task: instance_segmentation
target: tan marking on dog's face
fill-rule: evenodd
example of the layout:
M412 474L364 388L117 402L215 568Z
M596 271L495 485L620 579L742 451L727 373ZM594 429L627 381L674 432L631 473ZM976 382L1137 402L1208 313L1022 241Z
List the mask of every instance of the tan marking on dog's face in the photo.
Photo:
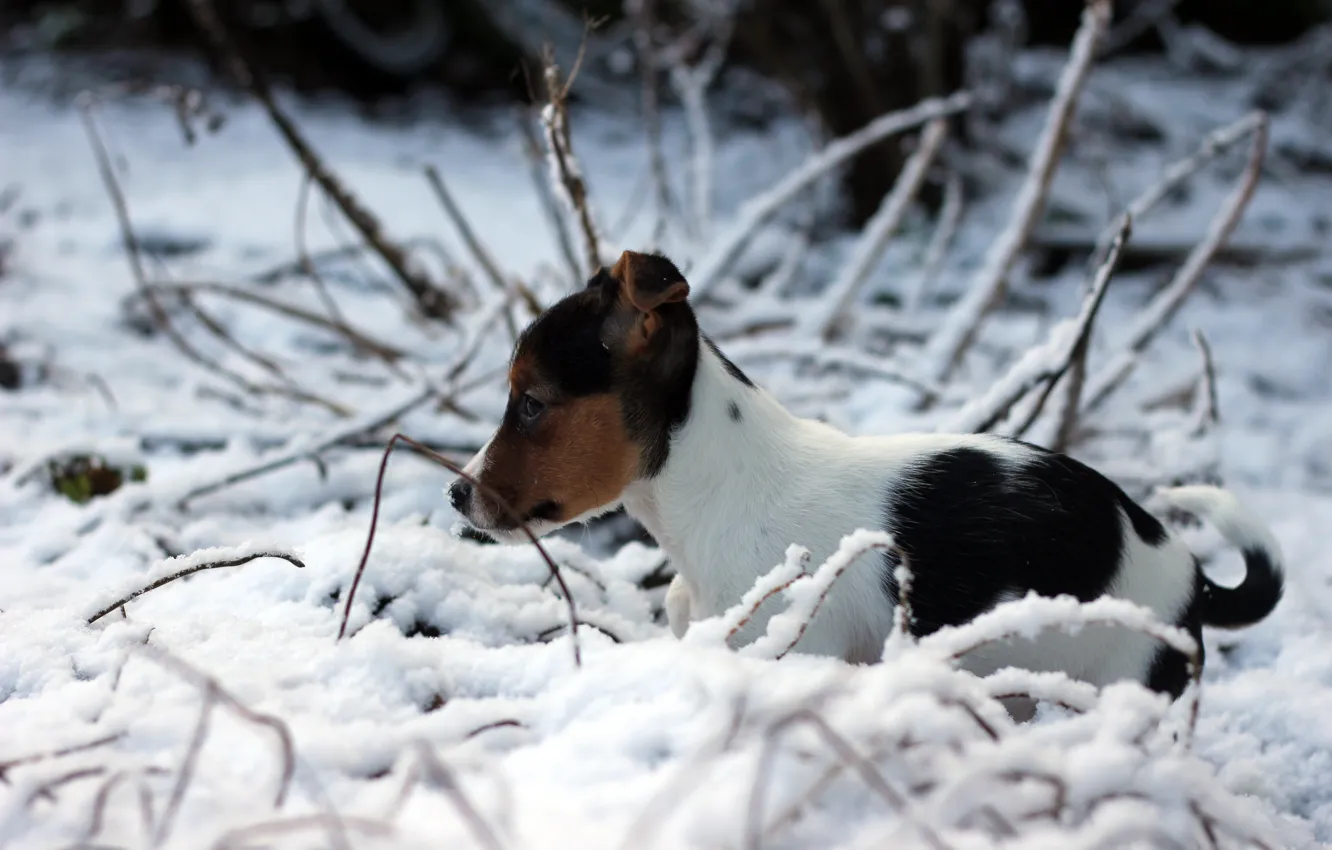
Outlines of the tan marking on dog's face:
M542 399L546 406L536 421L524 422L518 412L525 391L540 399L540 388L527 381L513 385L509 412L487 451L486 466L480 479L485 487L494 489L522 519L562 523L616 502L638 473L639 449L625 430L618 397L605 393L559 401ZM517 524L487 492L477 491L482 516L490 517L499 529L513 529Z

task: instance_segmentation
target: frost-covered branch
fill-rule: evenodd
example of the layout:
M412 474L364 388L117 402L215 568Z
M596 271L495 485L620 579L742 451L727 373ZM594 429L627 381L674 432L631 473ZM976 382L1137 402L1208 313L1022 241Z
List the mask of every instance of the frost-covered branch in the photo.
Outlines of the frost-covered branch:
M569 120L567 95L578 70L577 63L568 80L562 80L559 69L552 56L548 56L543 74L548 100L540 114L547 150L548 167L552 185L576 220L583 238L584 265L583 276L588 278L602 265L599 238L590 204L590 199L581 167L574 154Z
M788 601L788 608L768 619L765 634L740 650L741 654L757 657L781 659L793 650L818 612L837 579L861 557L870 551L892 549L895 544L892 535L886 532L862 529L843 537L837 550L825 560L813 574L797 578L783 592Z
M927 124L919 139L917 148L902 168L892 189L863 229L848 259L841 267L836 278L819 301L820 308L810 316L810 324L825 341L832 341L855 297L898 229L910 205L918 193L947 133L948 126L946 119L936 118Z
M186 5L196 24L224 59L229 71L239 84L254 95L292 152L310 176L336 205L350 223L376 252L413 297L421 311L429 317L449 322L457 306L455 298L449 293L437 287L413 265L405 251L385 234L378 218L360 203L325 164L295 123L279 105L266 77L242 55L213 8L213 0L187 0Z
M719 616L693 622L684 636L685 640L692 643L707 644L727 643L749 623L767 600L790 587L795 581L808 574L806 570L810 554L804 547L794 544L788 547L784 562L757 579L754 584L741 598L738 603L730 607Z
M1245 139L1266 127L1267 119L1263 112L1253 112L1232 123L1214 130L1205 137L1195 152L1173 163L1165 169L1158 181L1145 190L1128 205L1127 212L1136 221L1140 221L1174 190L1204 166ZM1098 264L1108 249L1116 229L1113 223L1101 232L1096 241L1094 258Z
M1034 419L1054 385L1069 369L1081 352L1085 353L1096 316L1125 245L1131 233L1131 219L1125 215L1121 221L1117 237L1096 275L1090 290L1076 318L1056 324L1051 330L1045 343L1028 351L984 394L968 403L952 417L941 424L939 430L950 432L987 432L1007 415L1016 403L1038 387L1045 387L1028 419Z
M903 313L912 314L919 309L926 292L938 276L962 219L965 206L965 199L961 177L955 172L949 172L945 181L943 201L936 226L926 249L917 274L903 297Z
M1121 385L1131 371L1138 355L1148 346L1191 292L1212 258L1235 230L1255 190L1261 174L1267 143L1267 120L1265 114L1252 134L1252 143L1248 163L1235 188L1209 224L1208 232L1193 250L1167 286L1152 299L1127 334L1120 354L1093 377L1089 388L1088 399L1083 408L1084 412L1094 410Z
M691 292L697 297L704 295L717 285L762 224L805 189L858 153L886 138L924 124L933 119L957 114L971 107L973 97L967 92L958 92L948 97L927 99L910 108L881 116L855 132L830 143L772 188L746 201L741 207L735 219L689 273Z
M1090 0L1084 11L1081 25L1071 47L1069 59L1059 80L1045 126L1030 159L1026 179L1015 200L1009 225L991 244L982 265L972 279L965 294L952 309L922 354L925 375L938 382L947 380L978 332L987 315L998 305L1006 290L1008 277L1042 212L1053 177L1064 148L1071 120L1094 58L1096 44L1109 22L1111 6L1109 0Z

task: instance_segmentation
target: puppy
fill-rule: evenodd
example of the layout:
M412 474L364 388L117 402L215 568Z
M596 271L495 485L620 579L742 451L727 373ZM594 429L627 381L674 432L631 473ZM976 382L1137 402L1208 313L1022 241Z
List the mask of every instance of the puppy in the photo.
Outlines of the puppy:
M1183 627L1199 641L1202 625L1235 629L1262 620L1278 604L1284 590L1280 551L1270 531L1229 492L1212 486L1164 490L1166 500L1210 521L1243 554L1247 576L1233 589L1209 581L1185 543L1105 477L1074 459L1017 441L990 435L929 433L853 438L823 423L797 418L751 380L700 331L683 274L664 256L625 252L616 264L544 312L520 335L509 372L509 400L500 427L464 470L485 486L476 489L460 478L449 490L452 504L472 525L503 542L520 542L519 520L539 535L623 507L652 534L678 571L667 595L667 617L678 637L692 620L716 615L732 605L796 543L809 548L814 565L835 551L842 536L861 528L891 532L914 572L912 632L921 635L970 620L999 603L1027 595L1122 598L1146 606L1162 621ZM1186 658L1143 635L1109 626L995 644L962 660L978 676L1009 666L1038 671L1058 670L1098 686L1128 678L1178 698L1188 681ZM897 600L895 553L868 552L837 580L794 650L860 663L879 660ZM763 634L771 603L739 633L741 643Z

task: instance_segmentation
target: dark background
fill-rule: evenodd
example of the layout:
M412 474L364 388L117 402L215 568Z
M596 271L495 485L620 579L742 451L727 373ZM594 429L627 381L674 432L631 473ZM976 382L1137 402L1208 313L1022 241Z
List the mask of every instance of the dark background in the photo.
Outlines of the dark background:
M437 88L471 101L527 100L533 89L532 73L540 67L539 45L550 41L563 57L577 51L577 33L547 28L530 10L557 6L575 25L581 15L598 20L597 34L618 32L626 47L635 47L632 30L653 32L653 42L677 43L694 36L705 47L707 27L690 18L689 3L672 0L214 0L217 9L248 56L275 79L303 92L337 91L372 105L412 91ZM777 82L805 113L815 115L830 135L842 135L887 112L962 86L965 45L993 23L992 0L746 0L741 6L726 53L725 69L745 68ZM152 59L166 55L213 57L181 0L0 0L0 38L8 55L49 51L99 54L108 74L153 75ZM1220 38L1241 45L1278 45L1291 42L1332 18L1332 3L1325 0L1178 0L1172 11L1179 24L1203 26ZM904 154L888 144L870 156L858 157L845 177L851 219L862 223L874 210L894 177ZM1011 0L1025 11L1024 43L1064 47L1074 35L1083 5L1076 0ZM609 70L592 61L583 71L583 79L599 77L636 101L641 91L639 70ZM1161 51L1162 43L1151 27L1123 52ZM1115 19L1124 21L1155 0L1119 0ZM909 24L896 30L882 23L895 13ZM662 102L670 103L669 87L659 85ZM595 96L584 86L574 88L574 96Z

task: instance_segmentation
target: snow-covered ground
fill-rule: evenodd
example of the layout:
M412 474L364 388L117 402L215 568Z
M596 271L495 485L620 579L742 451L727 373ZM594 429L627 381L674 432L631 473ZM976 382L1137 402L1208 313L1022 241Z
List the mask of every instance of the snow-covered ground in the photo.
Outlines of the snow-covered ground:
M0 275L0 340L25 382L0 401L0 847L108 846L753 847L1238 847L1246 835L1270 847L1332 846L1332 481L1332 179L1295 166L1300 151L1332 156L1327 130L1298 108L1274 117L1266 175L1233 241L1241 256L1214 266L1117 396L1087 422L1095 433L1078 451L1133 488L1215 466L1272 524L1289 560L1288 594L1270 620L1237 635L1212 634L1193 747L1179 744L1188 713L1128 686L1109 689L1080 716L1050 708L1028 727L1014 727L977 679L952 671L925 648L891 646L886 663L862 669L794 655L775 661L669 635L659 616L662 588L640 586L663 562L655 548L592 531L550 541L579 609L582 668L575 667L565 605L533 548L484 546L458 538L443 492L452 476L403 452L388 470L378 534L344 641L336 641L343 599L365 541L380 450L390 430L307 457L327 439L413 399L474 343L496 295L478 270L458 330L418 321L383 267L362 258L323 266L329 288L350 325L407 355L395 366L353 353L334 335L239 301L197 296L235 341L227 345L181 312L187 340L252 383L298 387L345 410L244 390L125 320L135 285L78 109L18 83L0 92L0 184L20 189L0 224L13 246ZM228 101L226 127L186 147L171 109L149 100L108 100L96 112L140 239L172 250L146 263L154 282L233 284L320 313L323 304L309 282L293 274L260 284L254 277L293 258L301 170L257 107ZM420 172L435 163L490 252L548 302L570 286L507 112L467 117L445 104L430 119L370 123L337 102L292 109L327 161L397 239L436 239L457 262L472 265ZM1184 80L1161 63L1098 67L1051 198L1060 218L1092 232L1209 132L1244 115L1243 86L1227 80ZM862 433L934 428L1078 306L1087 273L1075 262L1047 277L1026 263L941 405L920 411L910 389L865 374L813 373L771 351L811 346L789 332L731 344L742 367L798 410ZM576 141L603 221L651 204L645 149L634 118L575 113ZM502 322L489 325L454 411L415 405L395 429L466 454L484 439L501 407L508 339ZM796 121L770 129L720 132L716 168L719 218L802 162L811 143ZM956 245L919 311L896 320L908 339L935 326L1007 218L1020 173L989 164L987 197L967 210ZM1193 245L1239 173L1242 152L1198 174L1183 194L1137 224L1141 240ZM144 466L147 478L80 505L51 490L45 461L74 451ZM1179 261L1117 276L1096 327L1093 374ZM269 558L167 584L89 627L88 616L183 564L162 560L212 547L291 552L305 567ZM891 306L912 286L931 225L911 218L866 286L863 297ZM1184 439L1197 360L1189 331L1205 333L1215 358L1221 424L1202 440ZM829 240L804 258L791 289L810 293L833 277L851 238ZM798 215L766 228L740 266L759 275L793 242ZM1046 113L1039 102L1007 121L991 141L1025 157ZM311 252L348 243L350 230L317 199L306 217ZM1118 142L1099 121L1130 112L1165 134ZM653 224L647 211L607 238L609 254L644 244ZM194 493L283 452L303 459L236 484ZM1030 56L1023 73L1049 85L1062 57ZM427 244L415 256L438 278L449 262ZM704 327L725 330L735 307L704 310ZM281 379L239 353L242 346L280 364ZM682 118L668 113L668 144L679 148ZM716 293L730 303L746 298L728 281ZM897 366L911 366L909 340L894 349ZM1215 564L1222 578L1239 560L1226 553ZM1215 539L1194 531L1202 553Z

